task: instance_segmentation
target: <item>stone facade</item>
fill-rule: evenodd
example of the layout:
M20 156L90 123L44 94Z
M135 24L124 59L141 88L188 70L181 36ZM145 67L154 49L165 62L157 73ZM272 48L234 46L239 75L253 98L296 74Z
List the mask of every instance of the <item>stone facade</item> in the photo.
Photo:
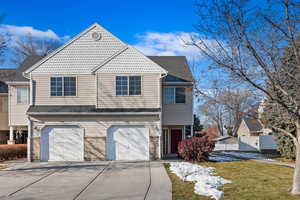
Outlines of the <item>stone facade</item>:
M35 137L31 139L32 147L31 153L32 151L31 158L33 160L40 160L40 137Z
M159 140L159 136L150 136L150 145L149 149L150 153L149 151L150 155L150 160L155 160L159 159L160 155L159 154L159 147L160 149Z
M92 160L105 160L106 158L106 152L105 154L106 148L106 137L85 137L84 142L84 159L89 161Z

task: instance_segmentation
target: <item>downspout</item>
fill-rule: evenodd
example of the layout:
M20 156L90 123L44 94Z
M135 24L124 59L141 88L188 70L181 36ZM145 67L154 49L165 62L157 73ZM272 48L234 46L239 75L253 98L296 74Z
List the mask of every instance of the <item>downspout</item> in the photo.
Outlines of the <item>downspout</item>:
M31 154L32 144L31 140L32 136L32 124L31 120L29 116L27 116L28 120L28 129L27 146L27 161L30 162L32 161ZM29 77L26 77L30 79L30 89L29 87L30 92L30 96L29 103L30 101L29 105L32 106L34 101L33 100L33 81L31 77L31 73Z
M160 95L158 96L160 96L159 101L160 99L160 103L161 111L159 115L160 121L160 131L159 142L158 140L159 144L159 152L160 158L158 159L161 159L163 155L162 154L161 147L162 149L161 139L163 130L162 129L162 115L163 109L162 111L163 107L162 100L163 97L162 92L163 92L162 87L162 79L167 76L167 72L166 74L162 74L159 81L160 83L159 91Z

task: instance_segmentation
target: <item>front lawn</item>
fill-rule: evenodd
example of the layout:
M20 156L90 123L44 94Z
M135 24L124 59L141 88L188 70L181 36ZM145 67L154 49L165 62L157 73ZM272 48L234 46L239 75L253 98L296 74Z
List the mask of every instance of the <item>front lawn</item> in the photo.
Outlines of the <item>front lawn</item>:
M295 160L283 158L284 157L279 157L275 158L271 158L274 160L278 160L277 161L291 163L295 163Z
M300 197L290 195L289 192L292 182L293 169L289 167L273 165L273 164L262 163L249 160L248 161L228 162L213 162L201 163L201 165L215 167L218 175L224 178L232 181L232 184L226 184L218 189L224 191L224 200L275 200L299 200ZM172 182L173 200L209 200L212 198L194 194L194 184L190 182L183 182L174 174L169 171L169 165L165 163L165 166Z

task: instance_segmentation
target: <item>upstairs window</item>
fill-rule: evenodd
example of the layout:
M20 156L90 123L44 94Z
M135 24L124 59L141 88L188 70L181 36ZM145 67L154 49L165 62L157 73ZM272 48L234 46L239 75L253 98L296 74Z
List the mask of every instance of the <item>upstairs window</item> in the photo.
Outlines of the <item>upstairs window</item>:
M76 96L76 77L51 77L51 96Z
M76 77L64 77L64 96L76 96Z
M141 95L141 76L116 76L116 95L120 96L125 95Z
M116 79L116 95L128 95L128 77L126 76L117 76Z
M185 92L185 88L180 87L174 88L176 87L166 87L164 88L163 103L166 104L172 104L181 103L185 103L185 99L186 97Z
M16 88L17 92L17 104L28 104L29 99L28 99L29 97L28 92L28 90L29 92L28 87L18 87Z
M129 79L129 95L141 95L141 76L130 76Z
M62 93L62 89L63 85L62 81L62 77L51 77L51 96L63 96Z

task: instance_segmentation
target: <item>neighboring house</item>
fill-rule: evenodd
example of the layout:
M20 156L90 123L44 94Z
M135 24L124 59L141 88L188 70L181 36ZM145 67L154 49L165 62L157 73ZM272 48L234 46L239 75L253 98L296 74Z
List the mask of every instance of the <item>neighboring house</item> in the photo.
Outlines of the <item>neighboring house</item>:
M193 113L193 98L194 80L185 57L179 56L145 56L133 47L126 44L99 25L94 24L58 49L23 71L23 79L8 83L9 89L9 105L10 127L28 130L28 160L55 161L111 160L143 160L158 159L167 154L176 153L178 144L181 140L192 135Z
M0 138L2 144L5 143L11 144L18 143L27 143L27 130L28 122L26 112L29 106L29 80L23 77L22 73L43 57L33 56L24 60L24 61L18 68L14 69L0 69L0 124L1 134Z
M249 151L261 151L272 150L276 150L277 146L276 143L275 138L272 134L272 130L265 128L264 124L259 119L245 118L244 118L241 123L239 128L237 132L239 141L239 148L240 150Z
M6 144L8 139L9 132L8 119L8 87L6 83L5 85L5 82L0 81L0 144ZM8 70L1 69L0 72L0 74L5 74Z

